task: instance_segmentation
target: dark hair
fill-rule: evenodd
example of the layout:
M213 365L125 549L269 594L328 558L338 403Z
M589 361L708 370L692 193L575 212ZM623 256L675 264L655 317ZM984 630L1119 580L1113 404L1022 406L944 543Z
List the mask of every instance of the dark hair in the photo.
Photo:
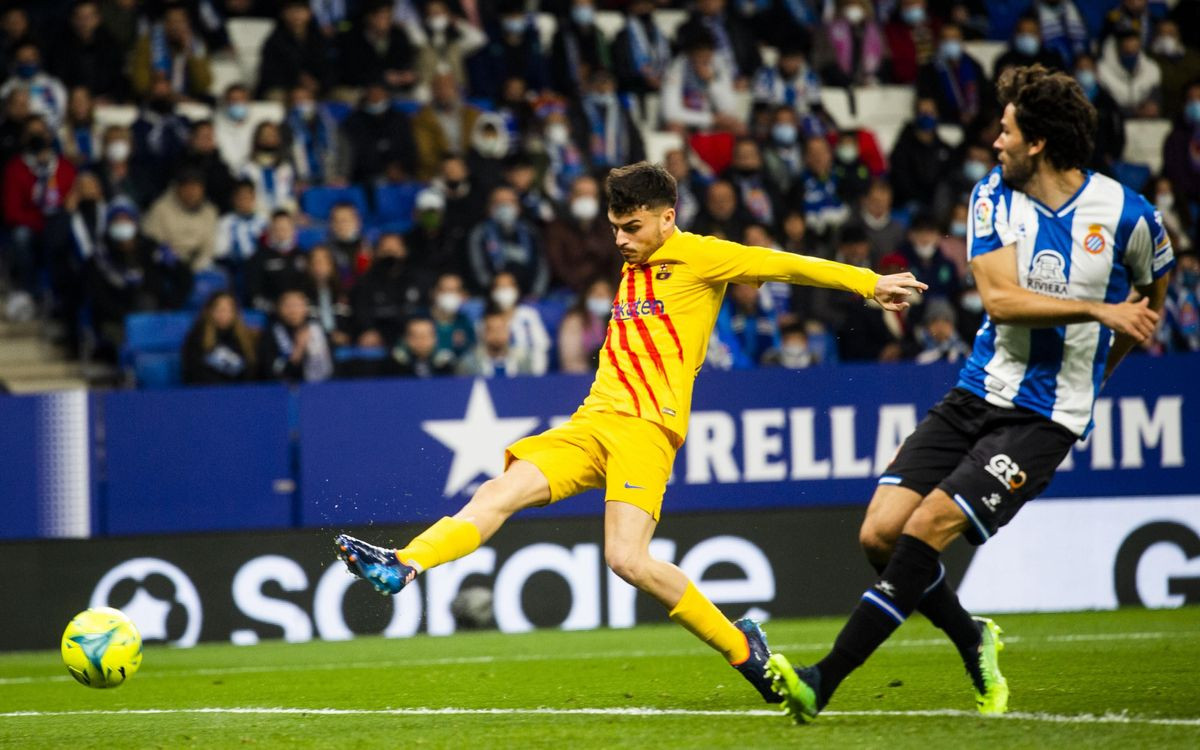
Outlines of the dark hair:
M1015 119L1026 143L1044 141L1044 154L1050 165L1060 170L1085 167L1092 158L1097 120L1096 111L1072 76L1059 72L1052 72L1039 64L1006 70L997 81L997 94L1002 107L1012 104L1015 109Z
M842 229L837 240L839 245L857 244L870 242L865 229L857 224L847 224Z
M245 189L250 189L252 192L257 190L256 185L250 178L240 178L234 182L230 192L231 194Z
M611 170L605 180L605 188L606 200L613 214L621 217L642 209L661 209L675 206L677 199L677 188L675 178L662 166L643 161Z
M920 211L913 219L910 225L910 230L925 230L940 231L940 226L933 213L929 211Z

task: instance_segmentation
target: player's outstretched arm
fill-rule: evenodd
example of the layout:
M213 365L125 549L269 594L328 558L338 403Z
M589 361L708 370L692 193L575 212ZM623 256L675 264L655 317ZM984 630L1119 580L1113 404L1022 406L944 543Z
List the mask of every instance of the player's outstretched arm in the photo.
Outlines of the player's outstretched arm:
M1135 342L1145 341L1153 332L1159 319L1158 313L1143 302L1137 303L1124 302L1111 304L1096 301L1058 298L1033 292L1020 286L1017 276L1015 246L1011 245L976 257L970 263L985 307L991 319L997 323L1035 327L1051 327L1083 322L1098 321L1120 334L1132 337Z
M883 309L896 311L906 309L911 304L908 300L913 290L924 291L929 287L925 284L917 280L913 274L909 272L886 275L879 277L874 290L874 299Z

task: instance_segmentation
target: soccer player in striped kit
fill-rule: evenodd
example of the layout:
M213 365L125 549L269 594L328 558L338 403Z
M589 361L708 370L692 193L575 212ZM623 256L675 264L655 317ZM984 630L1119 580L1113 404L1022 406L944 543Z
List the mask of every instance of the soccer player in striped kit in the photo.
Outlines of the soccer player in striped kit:
M980 545L1011 520L1023 504L1043 491L1074 443L1090 431L1093 403L1104 381L1133 346L1153 335L1165 297L1174 255L1160 216L1140 195L1110 178L1084 170L1092 155L1096 112L1072 77L1036 65L1007 71L996 84L1005 108L997 141L1000 164L972 190L968 255L987 313L955 387L921 422L879 480L859 538L880 579L866 591L826 657L812 666L795 670L777 655L770 663L786 694L788 710L801 722L813 720L843 679L861 664L915 609L948 634L961 654L982 714L1004 713L1010 692L998 665L1000 630L992 621L967 614L947 582L939 554L958 536Z
M893 310L905 309L910 290L926 288L909 273L881 276L868 269L691 234L675 226L676 183L663 167L642 162L612 171L605 184L616 245L625 261L595 381L587 398L568 422L508 446L504 474L485 482L457 515L443 518L399 550L381 549L345 535L337 537L338 555L351 570L385 594L395 594L424 570L469 554L490 538L511 515L525 508L546 505L594 488L605 488L605 559L616 575L657 599L669 612L670 617L718 651L771 702L780 702L766 669L769 652L763 631L751 619L731 623L676 566L650 557L649 550L675 454L686 437L694 379L702 364L727 284L779 281L845 290Z

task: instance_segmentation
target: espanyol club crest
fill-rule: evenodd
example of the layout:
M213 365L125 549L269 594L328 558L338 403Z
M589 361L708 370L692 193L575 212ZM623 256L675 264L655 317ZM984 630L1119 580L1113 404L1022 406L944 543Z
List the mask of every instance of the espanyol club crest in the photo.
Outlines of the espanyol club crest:
M1102 226L1098 224L1089 225L1089 232L1085 237L1083 242L1084 249L1091 254L1100 254L1106 249L1106 241L1102 231Z

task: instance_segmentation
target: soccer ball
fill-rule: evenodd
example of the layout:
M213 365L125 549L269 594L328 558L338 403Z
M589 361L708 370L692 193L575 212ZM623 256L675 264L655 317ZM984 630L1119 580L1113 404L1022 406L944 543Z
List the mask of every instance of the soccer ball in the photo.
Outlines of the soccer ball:
M86 609L74 617L67 626L61 641L61 651L64 663L72 676L82 684L94 688L106 688L119 686L136 672L142 660L142 639L134 623L122 611L107 607Z

